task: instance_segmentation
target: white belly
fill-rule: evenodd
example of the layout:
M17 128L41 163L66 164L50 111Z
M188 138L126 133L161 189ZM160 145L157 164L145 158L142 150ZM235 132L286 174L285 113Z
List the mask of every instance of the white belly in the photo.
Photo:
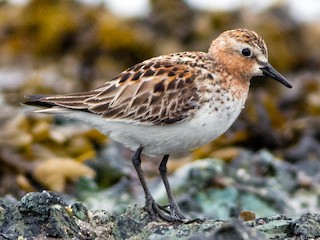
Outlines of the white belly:
M202 108L196 113L192 119L188 119L180 122L164 126L158 125L154 126L150 125L141 125L116 121L106 121L97 116L92 117L92 114L81 112L73 112L70 116L85 122L101 131L103 133L110 136L114 140L135 151L139 146L143 146L143 153L152 156L159 156L174 153L185 152L199 147L215 139L225 132L228 129L238 116L243 108L244 100L234 103L226 103L225 109L220 108L216 111L207 105Z

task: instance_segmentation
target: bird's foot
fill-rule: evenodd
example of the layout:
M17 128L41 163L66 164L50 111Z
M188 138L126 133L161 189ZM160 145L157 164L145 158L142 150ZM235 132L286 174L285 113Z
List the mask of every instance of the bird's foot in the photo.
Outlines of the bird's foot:
M186 222L184 221L189 221L184 215L181 211L177 205L163 205L165 206L159 205L157 204L159 208L169 214L170 214L171 218L180 220L181 221Z
M156 221L161 220L169 222L179 222L183 223L191 221L185 217L178 208L174 207L170 207L170 205L166 206L162 206L156 203L154 199L152 198L146 200L146 204L145 207L149 214L151 215L152 219Z
M185 217L179 208L173 207L170 208L170 205L161 205L157 204L158 208L160 208L160 209L168 214L170 214L171 218L175 219L179 219L174 221L179 221L185 223L185 224L198 223L202 223L206 221L206 219L197 218L193 219L189 219Z

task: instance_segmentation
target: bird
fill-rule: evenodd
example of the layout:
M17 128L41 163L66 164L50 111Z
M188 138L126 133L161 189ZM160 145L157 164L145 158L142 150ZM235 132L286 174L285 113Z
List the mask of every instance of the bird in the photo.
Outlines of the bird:
M273 67L268 61L268 53L266 43L256 32L245 29L234 29L222 32L218 37L213 40L207 52L193 51L181 52L154 57L136 64L120 73L111 80L90 91L72 93L60 95L28 95L24 104L42 108L34 111L40 113L60 114L70 118L76 119L96 128L109 137L134 151L131 159L145 194L145 208L154 220L172 222L185 222L189 220L181 211L175 199L167 177L167 164L170 154L182 153L193 150L214 140L227 131L239 115L244 106L248 93L251 79L257 76L268 76L289 88L293 88L290 82ZM152 156L161 156L162 159L158 168L167 193L169 203L166 207L157 203L151 194L141 168L141 154Z

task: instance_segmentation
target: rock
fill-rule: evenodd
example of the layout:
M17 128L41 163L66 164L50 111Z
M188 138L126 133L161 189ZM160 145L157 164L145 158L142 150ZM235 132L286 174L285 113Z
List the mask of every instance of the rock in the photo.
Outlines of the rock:
M6 205L1 202L0 221L0 236L4 239L16 239L21 236L27 239L31 239L33 237L40 237L69 238L75 237L84 239L84 236L80 232L80 228L76 222L74 217L71 218L66 208L67 204L60 198L58 194L52 192L42 191L44 192L27 193L17 204L11 205Z
M260 218L245 222L235 219L231 219L227 221L217 220L192 221L188 223L178 223L154 222L145 210L135 205L126 208L126 212L122 214L114 215L102 210L92 212L85 207L82 203L75 203L69 206L65 202L58 194L51 192L44 191L40 192L29 193L23 197L20 201L14 204L6 204L0 200L0 235L1 239L41 239L45 238L68 239L130 239L139 239L160 240L169 239L192 240L207 240L212 239L216 240L249 239L254 240L277 239L310 239L320 236L320 214L311 213L307 213L295 218L291 218L281 215L265 218Z
M260 232L264 233L268 238L269 239L284 239L289 236L292 236L291 232L292 228L292 218L289 218L283 215L276 215L278 216L274 216L267 218L259 218L253 221L249 222L247 222L248 225L255 228L256 229Z
M299 218L294 221L293 222L293 235L296 236L301 236L302 239L308 239L312 238L316 236L319 237L320 235L320 216L319 214L305 213Z
M232 221L229 223L225 224L220 228L216 231L208 238L206 239L225 240L235 240L233 239L242 240L248 239L253 240L264 240L268 238L263 234L255 229L247 227L240 222L238 221ZM205 239L203 238L199 238L199 239Z

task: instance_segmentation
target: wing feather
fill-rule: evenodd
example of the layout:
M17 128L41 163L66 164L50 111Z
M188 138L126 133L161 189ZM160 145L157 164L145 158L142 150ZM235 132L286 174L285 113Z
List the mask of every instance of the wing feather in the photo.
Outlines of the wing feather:
M59 107L74 110L81 110L91 112L100 115L107 120L129 122L139 124L169 124L180 121L192 115L195 109L199 107L199 92L197 88L197 81L204 81L204 76L203 71L210 72L203 68L203 58L197 59L195 58L202 55L198 53L189 53L190 57L185 53L163 56L147 60L132 67L124 71L112 80L93 90L88 92L76 93L64 95L53 96L29 97L32 99L26 104L49 108L52 107ZM183 54L185 61L180 61Z
M139 79L135 78L136 74L131 73L130 77L126 77L126 81L123 81L123 76L127 76L127 73L123 73L111 83L112 85L105 89L100 93L85 100L88 105L88 110L101 115L105 119L130 122L142 124L168 124L183 120L193 112L196 106L196 103L199 98L195 81L197 74L193 72L190 67L182 64L169 65L166 61L158 63L158 68L144 69L140 65L139 70ZM148 76L144 77L145 73Z

